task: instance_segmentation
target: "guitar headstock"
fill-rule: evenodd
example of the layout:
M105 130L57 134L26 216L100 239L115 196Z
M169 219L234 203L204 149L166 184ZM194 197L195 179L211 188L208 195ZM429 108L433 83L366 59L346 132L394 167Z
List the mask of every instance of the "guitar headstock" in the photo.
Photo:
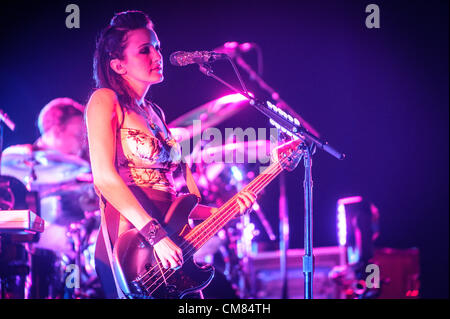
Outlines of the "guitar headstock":
M288 171L291 171L296 168L302 156L303 152L301 145L304 142L298 138L297 139L293 139L277 147L272 151L271 158L272 161L279 161L282 168Z

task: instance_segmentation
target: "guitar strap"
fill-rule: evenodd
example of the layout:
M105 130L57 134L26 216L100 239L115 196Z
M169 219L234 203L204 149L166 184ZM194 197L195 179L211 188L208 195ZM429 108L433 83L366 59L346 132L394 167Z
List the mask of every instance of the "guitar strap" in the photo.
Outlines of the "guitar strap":
M201 195L193 177L192 173L187 160L183 159L181 164L180 164L182 169L183 175L185 179L187 187L190 193L196 195L199 200L200 203L201 199ZM166 123L164 113L160 107L155 103L149 101L150 104L155 112L157 113L161 120L166 130L171 137L171 132Z
M110 239L105 216L105 203L102 196L98 193L100 200L101 222L102 233L110 265L114 280L114 282L118 296L119 299L126 299L126 297L123 292L118 283L114 265L113 262L113 257L112 244ZM98 192L97 188L95 192Z
M182 161L185 162L180 164L183 172L184 177L186 181L186 184L190 193L196 195L199 200L200 203L201 199L201 195L193 177L191 170L187 161Z

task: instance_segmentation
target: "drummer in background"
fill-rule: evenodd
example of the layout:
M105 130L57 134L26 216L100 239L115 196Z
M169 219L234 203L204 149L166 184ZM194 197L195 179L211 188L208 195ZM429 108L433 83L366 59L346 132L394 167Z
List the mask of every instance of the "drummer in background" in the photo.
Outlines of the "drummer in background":
M32 144L13 145L4 150L3 154L26 154L40 150L55 150L67 155L72 155L83 159L88 160L88 151L86 135L86 130L83 116L84 106L70 98L63 97L51 100L39 113L37 124L41 136Z
M32 144L13 145L4 150L3 154L5 159L2 163L2 174L13 176L23 182L28 190L39 191L41 211L41 217L46 221L45 232L41 234L40 240L35 247L53 250L59 253L70 251L71 246L66 235L68 226L71 221L78 220L84 217L82 208L79 202L81 188L72 188L72 194L68 191L62 195L56 191L62 190L63 183L73 186L79 181L91 181L90 173L79 174L80 169L74 163L74 170L70 172L62 172L63 167L70 167L72 158L76 163L85 162L88 167L88 152L86 132L84 121L84 106L70 98L60 97L52 100L42 108L38 115L37 124L41 136ZM47 158L51 162L48 167L45 162L30 163L29 159L40 152L43 159ZM47 157L55 152L61 153L61 157L55 156L63 162L52 162L52 157ZM34 177L29 169L34 166L39 170ZM76 173L76 178L70 174L65 174L68 178L60 180L62 173ZM8 155L12 160L7 162ZM91 169L83 167L83 171ZM65 159L69 163L63 163ZM66 219L60 220L61 216Z
M69 98L65 97L63 98L57 98L49 102L41 111L38 118L38 126L41 136L34 144L39 149L48 149L57 150L68 155L73 155L87 160L88 154L87 149L86 131L83 118L84 106Z

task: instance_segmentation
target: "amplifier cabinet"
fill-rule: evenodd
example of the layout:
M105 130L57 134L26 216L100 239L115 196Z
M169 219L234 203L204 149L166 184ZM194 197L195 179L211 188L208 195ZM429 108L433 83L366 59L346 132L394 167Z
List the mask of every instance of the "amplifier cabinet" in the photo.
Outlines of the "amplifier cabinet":
M249 268L250 284L253 297L263 299L280 299L282 296L283 280L280 269L280 251L268 251L255 253L249 256ZM329 279L328 275L333 267L345 264L345 247L334 246L336 247L317 247L313 249L315 267L313 278L313 297L316 299L338 299L346 297L336 283ZM302 258L304 254L304 249L289 249L287 252L287 297L290 299L304 299L304 275L302 271Z

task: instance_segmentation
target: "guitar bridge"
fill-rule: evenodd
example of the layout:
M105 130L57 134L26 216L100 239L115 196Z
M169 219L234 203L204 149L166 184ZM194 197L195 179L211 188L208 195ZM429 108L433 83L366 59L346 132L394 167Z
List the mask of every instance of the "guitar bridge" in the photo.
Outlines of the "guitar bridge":
M134 297L133 299L140 295L144 296L148 296L144 293L145 290L141 284L140 281L140 279L137 279L132 281L130 286L132 293L129 295L132 295ZM139 299L143 299L141 298L136 298Z

